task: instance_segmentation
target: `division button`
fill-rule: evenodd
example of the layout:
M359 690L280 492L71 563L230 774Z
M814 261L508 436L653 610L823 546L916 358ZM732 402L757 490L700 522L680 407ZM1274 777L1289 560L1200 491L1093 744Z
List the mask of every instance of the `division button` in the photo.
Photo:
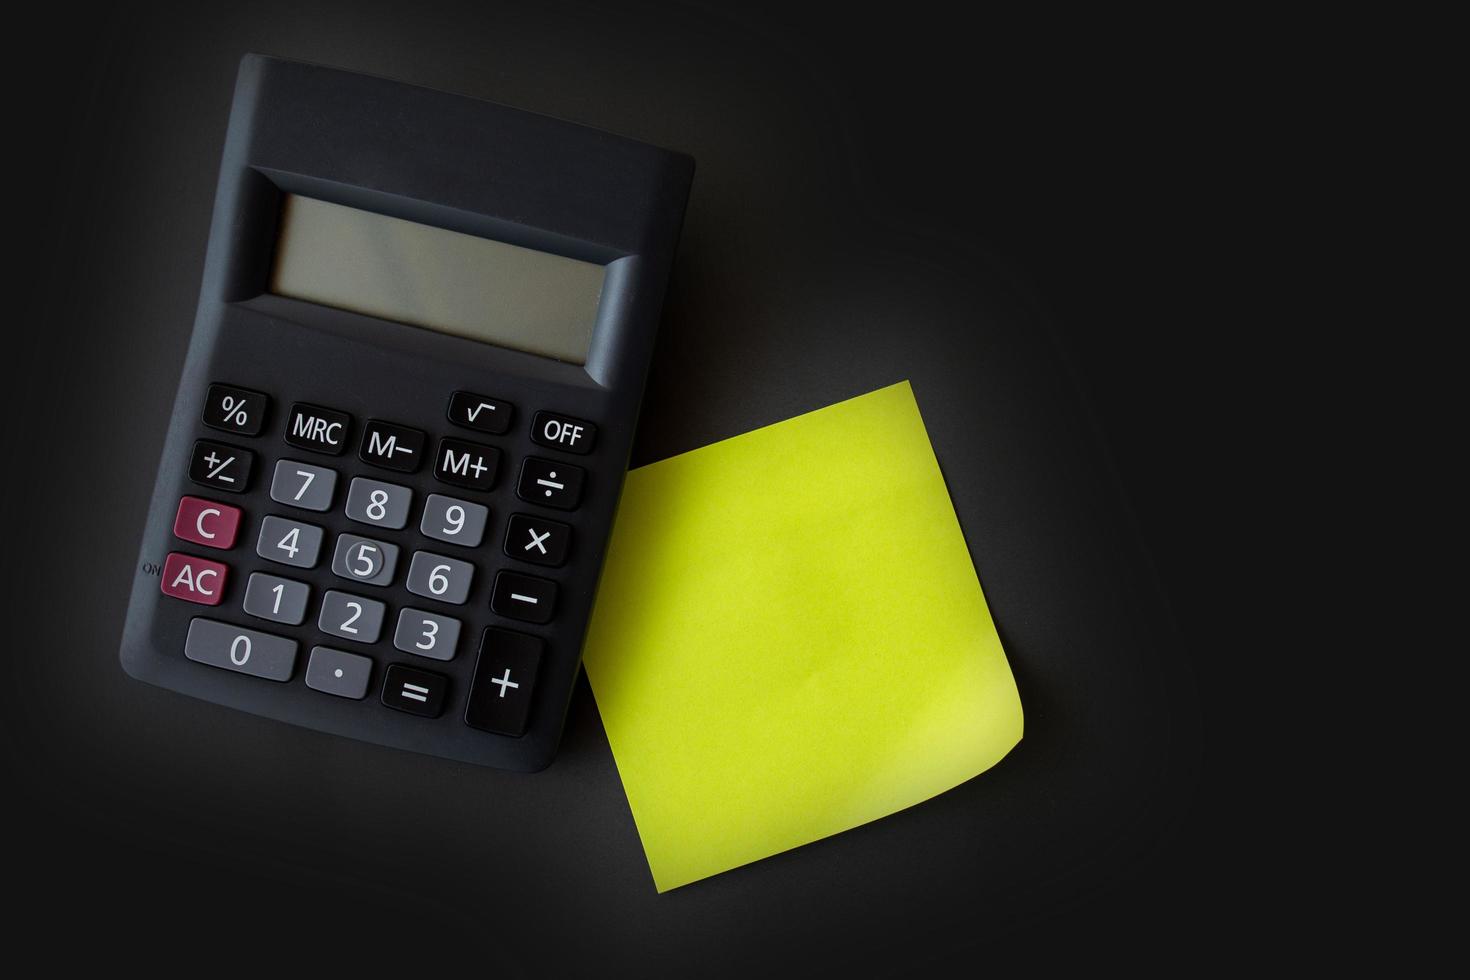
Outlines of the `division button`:
M448 690L448 678L439 674L410 667L400 664L393 664L388 667L381 696L382 703L388 707L423 717L436 717L442 713Z
M466 724L477 729L512 736L520 736L526 731L532 694L543 647L542 641L535 637L491 627L484 632L465 715Z
M265 394L251 390L223 384L211 384L208 388L202 418L204 425L245 436L257 436L262 428L270 399Z
M587 421L540 410L534 416L531 435L533 442L543 446L577 454L587 454L594 448L597 431L596 425Z
M312 648L304 680L308 687L321 692L359 701L367 694L374 662L370 658L322 646Z
M499 449L457 439L443 438L439 443L435 466L435 477L442 482L479 491L488 491L493 487L499 458Z
M189 659L203 664L280 682L288 681L292 674L297 651L296 641L274 635L202 618L196 618L191 621L185 643L185 655Z
M241 510L235 507L192 496L183 496L177 511L173 530L176 537L189 542L211 548L225 550L233 548L241 519Z
M513 408L508 402L469 392L460 391L454 393L449 401L448 414L449 420L456 425L492 434L504 434L510 427Z
M526 502L563 510L576 509L581 499L585 471L571 464L534 457L527 457L523 463L517 487L517 495Z
M549 622L553 616L557 591L556 583L547 580L503 570L497 575L492 592L491 609L499 615L531 623L542 624Z
M246 491L254 457L253 452L228 445L207 440L199 440L194 443L189 469L189 476L192 481L217 490L238 493Z
M333 409L297 402L292 407L288 417L285 440L288 444L313 451L333 455L340 455L344 450L351 424L351 415Z
M377 420L370 420L365 424L359 455L363 461L377 466L405 473L415 472L421 464L427 440L426 434L422 431Z
M166 556L161 578L161 591L168 596L203 605L214 606L221 602L229 570L226 564L175 552Z
M536 564L553 567L561 565L565 562L570 544L572 529L568 525L531 515L515 514L509 520L503 549L507 556Z

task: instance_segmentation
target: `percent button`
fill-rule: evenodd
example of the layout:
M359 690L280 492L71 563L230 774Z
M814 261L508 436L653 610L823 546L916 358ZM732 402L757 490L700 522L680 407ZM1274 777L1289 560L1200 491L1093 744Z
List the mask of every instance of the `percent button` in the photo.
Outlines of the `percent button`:
M213 428L242 435L255 436L262 431L269 402L268 396L259 392L230 385L216 383L209 386L202 416L203 423Z

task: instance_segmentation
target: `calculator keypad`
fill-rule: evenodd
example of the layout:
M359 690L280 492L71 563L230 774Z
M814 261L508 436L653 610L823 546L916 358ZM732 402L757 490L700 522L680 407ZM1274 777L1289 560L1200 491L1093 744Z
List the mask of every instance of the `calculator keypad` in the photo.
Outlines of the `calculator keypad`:
M270 490L271 499L276 502L311 511L328 512L332 507L338 473L330 469L290 459L282 459L276 463Z
M438 718L449 710L458 680L416 664L455 662L463 642L475 659L471 681L459 696L464 725L512 738L525 734L545 640L533 633L556 616L558 593L555 571L572 559L573 523L544 517L537 507L567 513L581 506L587 471L553 456L559 453L587 454L595 447L597 426L556 412L535 411L528 426L531 440L552 453L522 456L513 489L526 506L505 515L501 528L489 500L476 495L494 491L503 448L370 417L357 426L350 414L311 402L291 403L280 438L296 450L267 456L274 513L257 514L206 496L182 495L172 529L177 540L227 558L255 519L255 554L278 567L320 568L331 526L330 573L347 583L384 589L399 586L414 605L394 603L391 590L374 597L349 588L324 588L262 569L241 569L244 587L230 595L230 564L180 552L167 554L160 587L166 595L261 622L332 638L310 647L303 681L314 691L349 700L363 700L376 683L382 705L423 718ZM300 640L211 618L195 617L190 623L184 654L194 662L280 682L293 679ZM271 396L232 384L210 385L200 420L211 429L255 439L270 421ZM195 484L230 493L247 492L258 450L202 437L193 446L187 474ZM510 432L516 410L509 402L460 390L449 397L448 419L454 426L495 437ZM383 480L371 472L418 473L432 450L431 478L460 492L417 494L409 476ZM306 462L301 451L341 456L351 444L368 473ZM529 633L473 622L488 616L528 624ZM338 533L343 518L379 534ZM490 585L469 605L480 575L491 576ZM296 519L291 512L321 515L321 524ZM525 574L515 566L532 566L552 577ZM478 632L465 641L466 618ZM384 651L400 661L379 662Z
M351 480L345 511L348 518L355 521L395 530L401 529L407 524L412 502L413 493L409 488L366 478L358 477Z
M259 556L268 560L300 568L313 568L318 562L324 534L322 527L272 515L262 519L256 550Z
M391 583L396 566L399 552L398 546L391 543L351 534L343 534L338 537L332 563L332 570L338 576L367 584L386 586Z

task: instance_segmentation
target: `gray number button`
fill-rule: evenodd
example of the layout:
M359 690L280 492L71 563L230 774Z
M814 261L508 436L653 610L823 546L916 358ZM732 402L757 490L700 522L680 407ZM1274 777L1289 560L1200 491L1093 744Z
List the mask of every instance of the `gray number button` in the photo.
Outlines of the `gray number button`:
M407 522L412 500L412 492L409 488L375 480L358 477L351 481L345 510L349 519L395 530L403 528Z
M378 641L385 612L385 605L378 601L332 590L325 593L318 625L322 632L363 643L372 643Z
M341 577L368 584L383 586L390 584L394 573L399 549L397 545L346 533L338 536L332 564L332 571Z
M276 463L269 496L276 502L313 511L324 512L331 509L337 475L334 470L283 458Z
M257 572L250 574L243 603L243 610L251 616L290 625L300 625L304 620L311 590L307 584L264 573Z
M276 516L265 516L262 521L257 546L257 553L260 557L284 564L302 568L312 568L317 563L323 538L322 528Z
M399 650L437 660L448 661L454 657L460 630L460 622L454 618L411 608L404 608L400 614L395 632L394 645Z
M414 554L406 583L409 591L415 594L453 604L463 604L466 600L473 575L473 566L467 562L426 552L420 551Z
M191 621L185 643L185 654L188 659L204 664L280 682L289 680L293 671L297 648L297 641L204 618L196 618Z
M433 493L427 498L420 528L422 534L433 539L467 547L477 547L481 543L488 518L488 508L483 505Z
M305 680L308 687L321 692L352 699L362 699L367 692L373 664L369 658L321 646L312 648L307 668Z

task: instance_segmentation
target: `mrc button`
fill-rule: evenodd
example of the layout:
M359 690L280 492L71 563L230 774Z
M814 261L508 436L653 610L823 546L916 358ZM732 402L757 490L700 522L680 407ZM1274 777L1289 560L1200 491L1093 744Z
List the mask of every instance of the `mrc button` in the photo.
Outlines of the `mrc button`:
M587 454L593 449L597 431L595 424L583 420L544 411L535 413L532 428L532 440L540 445L578 454Z
M351 415L333 409L297 402L292 407L288 417L285 440L288 444L301 448L338 456L344 451L351 422Z

